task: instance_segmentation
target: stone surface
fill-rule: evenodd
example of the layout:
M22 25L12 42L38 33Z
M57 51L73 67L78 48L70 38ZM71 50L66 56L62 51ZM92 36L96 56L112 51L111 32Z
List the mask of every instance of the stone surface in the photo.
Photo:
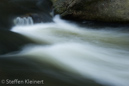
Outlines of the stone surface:
M92 20L97 21L114 22L129 22L129 9L128 11L129 5L129 0L51 0L53 3L54 8L55 12L55 14L62 14L60 15L64 18L78 20Z

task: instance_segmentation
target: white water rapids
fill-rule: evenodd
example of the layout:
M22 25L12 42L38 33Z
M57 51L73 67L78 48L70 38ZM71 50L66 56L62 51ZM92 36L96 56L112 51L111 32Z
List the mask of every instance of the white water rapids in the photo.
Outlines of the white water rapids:
M87 77L96 81L97 82L107 85L116 86L128 86L129 84L129 32L123 32L112 30L98 30L87 28L83 28L76 25L72 23L62 20L58 17L56 16L53 23L44 23L32 25L24 26L16 26L12 28L12 31L19 33L37 42L41 43L41 45L32 45L24 47L22 51L16 55L25 56L34 56L31 58L35 58L37 60L42 61L46 61L48 64L57 66L59 68L64 70L68 70L74 73L77 73L85 77ZM44 43L46 43L49 45L44 45Z

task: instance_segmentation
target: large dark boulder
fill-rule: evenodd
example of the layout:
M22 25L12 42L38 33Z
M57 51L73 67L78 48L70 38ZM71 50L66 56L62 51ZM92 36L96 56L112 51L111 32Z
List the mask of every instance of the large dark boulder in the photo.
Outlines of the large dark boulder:
M50 0L53 2L54 8L56 14L60 14L63 18L69 19L80 20L92 20L97 21L114 22L129 22L129 9L128 11L129 5L129 0Z

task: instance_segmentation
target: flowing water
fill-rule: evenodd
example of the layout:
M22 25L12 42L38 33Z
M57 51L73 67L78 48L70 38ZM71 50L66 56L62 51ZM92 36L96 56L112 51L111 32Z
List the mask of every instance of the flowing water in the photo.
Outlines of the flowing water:
M98 29L93 29L89 27L81 27L75 24L61 19L57 16L52 20L55 22L49 23L43 23L31 25L27 25L34 23L30 17L26 25L27 26L22 26L23 22L23 20L16 26L12 28L12 31L23 35L30 39L31 39L39 43L39 44L25 46L20 52L14 55L15 56L31 56L27 58L38 60L36 61L44 62L44 61L49 65L53 65L58 68L65 71L70 71L71 75L76 76L76 74L83 76L84 78L88 78L93 80L104 85L119 86L128 86L129 84L129 32L120 30L121 28L117 28L117 29L106 27L108 28ZM17 19L20 20L20 18Z

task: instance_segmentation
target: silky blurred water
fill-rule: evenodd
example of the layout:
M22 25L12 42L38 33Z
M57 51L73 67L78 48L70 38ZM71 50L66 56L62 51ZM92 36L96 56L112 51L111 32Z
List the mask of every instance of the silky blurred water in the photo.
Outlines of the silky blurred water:
M105 85L118 86L128 86L129 84L129 32L127 31L120 31L116 29L113 28L93 29L89 27L81 27L73 23L60 19L58 15L52 20L55 22L49 23L44 23L22 26L24 25L18 25L12 28L12 31L19 33L27 37L28 38L40 43L40 45L29 45L23 48L22 51L15 55L20 56L31 56L31 58L37 60L41 62L47 62L47 64L56 66L57 67L65 71L70 71L72 75L78 74L82 75L82 76L96 81ZM117 29L121 29L123 28L119 28Z

